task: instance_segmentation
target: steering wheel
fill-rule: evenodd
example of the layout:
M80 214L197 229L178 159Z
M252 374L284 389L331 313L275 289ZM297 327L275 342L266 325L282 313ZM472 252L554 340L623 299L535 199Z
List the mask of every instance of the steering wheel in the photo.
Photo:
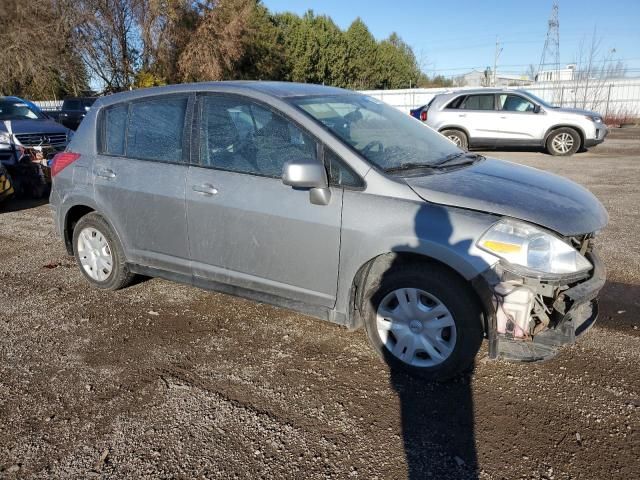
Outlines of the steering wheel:
M384 146L380 141L376 140L370 142L363 148L362 153L365 157L374 147L378 147L378 152L383 152L384 150Z

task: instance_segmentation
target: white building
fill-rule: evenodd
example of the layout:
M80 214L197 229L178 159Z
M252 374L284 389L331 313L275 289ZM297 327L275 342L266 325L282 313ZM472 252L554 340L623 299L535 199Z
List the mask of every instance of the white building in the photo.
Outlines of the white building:
M550 70L545 70L539 71L535 78L535 83L547 82L566 81L570 81L574 79L574 75L576 67L576 64L570 64L565 67L566 68Z

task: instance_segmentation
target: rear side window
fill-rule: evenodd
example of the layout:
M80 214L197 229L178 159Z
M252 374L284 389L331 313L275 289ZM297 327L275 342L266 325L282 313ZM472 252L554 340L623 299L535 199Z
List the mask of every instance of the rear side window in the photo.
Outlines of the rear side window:
M448 104L446 108L451 109L459 109L462 103L466 97L464 95L456 98Z
M126 156L135 158L155 160L165 162L182 162L182 154L184 123L188 100L186 96L171 96L135 102L131 103L129 124L127 131Z
M128 110L128 104L107 108L104 112L103 122L104 134L102 153L106 153L112 155L125 155L125 135Z
M460 108L467 110L494 110L495 106L495 97L493 94L487 95L487 94L481 95L468 95Z

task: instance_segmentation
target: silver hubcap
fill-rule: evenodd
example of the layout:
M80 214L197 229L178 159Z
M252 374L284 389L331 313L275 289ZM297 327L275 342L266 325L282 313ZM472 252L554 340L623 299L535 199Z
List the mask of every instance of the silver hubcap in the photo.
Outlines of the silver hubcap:
M557 151L561 153L565 153L569 152L572 148L574 144L574 140L571 134L565 133L560 133L553 138L552 142L553 148Z
M453 317L447 307L436 297L422 290L413 288L405 288L395 290L385 296L380 303L377 312L377 330L382 342L390 353L407 364L419 367L430 367L440 364L450 356L454 349L456 342L456 327Z
M88 276L94 280L101 282L106 281L112 272L113 264L113 260L110 247L106 239L102 233L96 229L91 227L87 227L80 232L77 242L77 250L81 265Z
M461 148L462 144L461 138L455 135L450 135L446 137L451 141L457 146Z

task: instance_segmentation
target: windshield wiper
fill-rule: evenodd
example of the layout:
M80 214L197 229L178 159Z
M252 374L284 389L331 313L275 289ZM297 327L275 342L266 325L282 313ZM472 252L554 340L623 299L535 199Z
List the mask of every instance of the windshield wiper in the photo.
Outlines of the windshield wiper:
M437 167L444 167L445 165L449 166L470 164L485 158L484 156L467 152L456 152L458 153L451 154L447 156L440 162L434 165ZM458 160L462 158L464 160Z
M383 170L387 173L391 173L408 170L423 169L432 169L437 168L432 164L410 162L406 163L396 166L390 167Z

